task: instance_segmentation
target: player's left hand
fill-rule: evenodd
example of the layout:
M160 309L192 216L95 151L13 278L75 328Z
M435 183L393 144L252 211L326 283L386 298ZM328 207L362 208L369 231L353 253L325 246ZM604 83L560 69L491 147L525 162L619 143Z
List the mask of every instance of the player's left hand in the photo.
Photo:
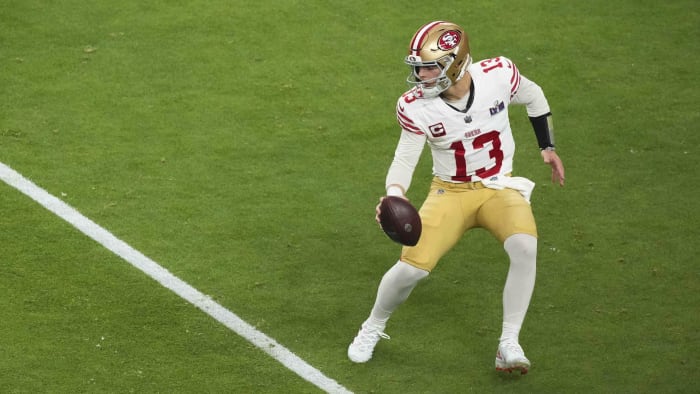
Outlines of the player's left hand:
M555 151L547 150L542 150L541 154L545 163L550 165L552 169L552 183L559 183L560 186L564 186L565 178L565 173L562 161L559 157Z

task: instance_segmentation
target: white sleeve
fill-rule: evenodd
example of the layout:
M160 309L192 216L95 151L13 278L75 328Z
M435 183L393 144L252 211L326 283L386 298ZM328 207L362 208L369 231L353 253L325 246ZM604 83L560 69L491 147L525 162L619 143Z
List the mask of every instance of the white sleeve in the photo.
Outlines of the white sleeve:
M397 185L401 187L404 195L410 186L414 170L420 158L427 136L402 130L401 135L395 153L394 158L388 171L386 179L387 191L390 185Z
M551 112L549 105L543 91L539 85L523 76L520 74L520 83L518 89L511 102L515 104L525 104L528 116L533 117L544 115Z

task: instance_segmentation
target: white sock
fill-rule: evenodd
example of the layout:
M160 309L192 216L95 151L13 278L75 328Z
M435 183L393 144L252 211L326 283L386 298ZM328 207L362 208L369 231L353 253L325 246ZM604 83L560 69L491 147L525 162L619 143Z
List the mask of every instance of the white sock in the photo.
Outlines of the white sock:
M537 237L525 234L515 234L505 240L504 247L510 259L510 265L503 293L503 326L500 341L511 340L518 342L519 333L527 312L535 284L536 271Z
M389 269L384 275L379 285L376 300L367 323L384 327L393 311L405 301L420 280L428 276L429 272L415 267L399 260L396 264Z

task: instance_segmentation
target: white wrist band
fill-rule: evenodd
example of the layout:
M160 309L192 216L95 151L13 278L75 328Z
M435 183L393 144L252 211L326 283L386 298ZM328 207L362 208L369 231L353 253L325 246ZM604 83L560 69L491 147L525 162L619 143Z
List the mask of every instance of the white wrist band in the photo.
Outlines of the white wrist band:
M387 196L398 196L403 197L404 195L403 188L397 185L391 185L387 187L387 191L386 192Z

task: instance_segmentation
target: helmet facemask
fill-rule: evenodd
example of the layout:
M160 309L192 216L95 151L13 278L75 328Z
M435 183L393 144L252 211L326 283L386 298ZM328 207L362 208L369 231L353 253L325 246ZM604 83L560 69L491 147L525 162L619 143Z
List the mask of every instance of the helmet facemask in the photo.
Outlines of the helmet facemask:
M446 72L453 60L450 58L446 59L442 62L437 61L425 62L416 61L416 59L409 60L407 56L406 62L411 68L411 72L407 78L407 83L415 87L416 91L416 96L420 98L431 98L439 96L444 91L450 87L452 83ZM419 67L436 66L440 69L440 74L435 78L424 80L419 76Z
M467 34L457 25L447 22L437 21L425 25L416 32L410 44L409 53L404 60L412 69L406 81L416 89L416 96L420 98L430 98L438 96L464 76L466 69L471 63ZM419 67L436 66L440 68L440 76L428 80L421 80L418 74Z

